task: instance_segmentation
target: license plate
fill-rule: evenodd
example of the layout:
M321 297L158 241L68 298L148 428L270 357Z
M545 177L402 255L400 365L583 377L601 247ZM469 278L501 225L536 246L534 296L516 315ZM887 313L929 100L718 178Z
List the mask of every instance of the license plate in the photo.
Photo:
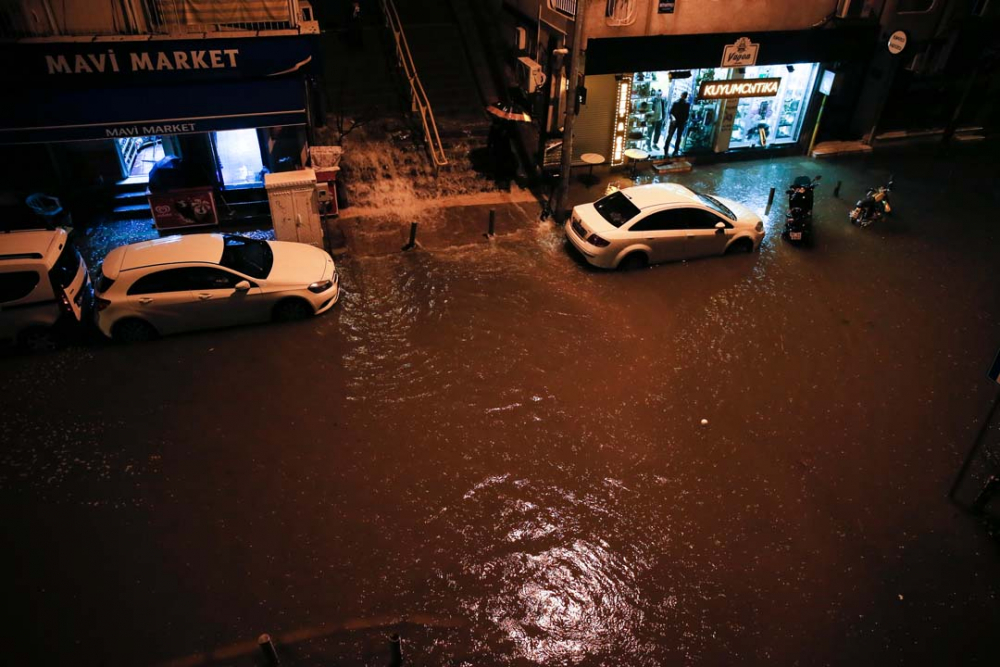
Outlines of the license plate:
M802 238L802 233L800 232L791 232L790 235L790 239L793 240L801 240Z

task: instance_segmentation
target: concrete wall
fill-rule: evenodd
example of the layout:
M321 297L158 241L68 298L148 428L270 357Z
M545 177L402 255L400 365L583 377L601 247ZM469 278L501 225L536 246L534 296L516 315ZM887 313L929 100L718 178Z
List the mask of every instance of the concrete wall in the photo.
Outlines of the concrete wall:
M587 37L601 38L633 36L718 33L804 29L822 21L836 9L837 0L790 0L778 1L756 0L676 0L674 14L658 14L658 0L635 0L634 22L629 25L619 26L609 25L614 21L606 16L607 1L603 0L587 0ZM567 23L565 18L548 9L548 0L504 0L505 4L528 17L536 17L541 6L544 19L563 26ZM584 0L578 0L579 6L584 6Z

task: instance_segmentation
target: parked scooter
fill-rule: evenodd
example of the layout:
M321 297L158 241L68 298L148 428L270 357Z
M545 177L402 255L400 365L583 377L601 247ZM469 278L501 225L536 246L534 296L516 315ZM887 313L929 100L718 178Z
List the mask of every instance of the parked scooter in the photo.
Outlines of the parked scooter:
M801 176L796 178L786 193L788 197L788 210L786 214L784 230L782 235L791 242L810 242L812 234L812 217L814 194L814 190L822 176L817 176L810 180L808 176Z
M890 214L892 210L889 199L889 194L893 184L893 177L890 176L888 183L877 188L869 188L864 198L858 201L855 208L849 214L852 223L866 227Z

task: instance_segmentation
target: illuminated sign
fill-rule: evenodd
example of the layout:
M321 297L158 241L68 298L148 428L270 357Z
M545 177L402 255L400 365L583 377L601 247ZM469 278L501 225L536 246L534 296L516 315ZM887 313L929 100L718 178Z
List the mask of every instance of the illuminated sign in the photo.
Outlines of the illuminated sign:
M752 43L748 37L741 37L737 41L730 45L725 46L722 60L721 67L742 67L755 65L760 44Z
M780 88L781 78L762 78L758 79L745 79L722 81L706 81L701 84L698 95L698 99L703 100L730 99L748 97L767 97L776 96Z

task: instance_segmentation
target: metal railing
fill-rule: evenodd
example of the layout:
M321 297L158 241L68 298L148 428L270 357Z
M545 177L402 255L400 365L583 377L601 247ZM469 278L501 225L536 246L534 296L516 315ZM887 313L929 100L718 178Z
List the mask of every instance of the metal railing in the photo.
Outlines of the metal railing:
M308 2L297 0L247 0L241 3L192 2L183 0L118 0L97 4L90 0L42 0L30 3L17 0L0 1L0 39L15 39L37 37L173 34L180 35L225 32L258 32L298 30L301 24L312 20L312 10Z
M424 132L425 140L430 157L436 169L448 163L438 131L431 105L418 76L395 5L391 0L380 0L385 18L394 38L398 63L407 79L411 90L412 110L419 113Z

